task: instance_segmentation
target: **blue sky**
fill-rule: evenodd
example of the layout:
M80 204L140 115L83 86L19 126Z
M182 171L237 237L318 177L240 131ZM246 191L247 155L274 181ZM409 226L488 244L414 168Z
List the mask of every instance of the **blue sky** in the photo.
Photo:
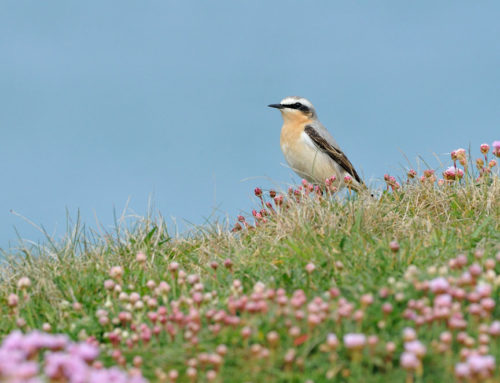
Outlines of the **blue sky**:
M41 236L29 225L9 211L14 210L59 236L65 232L66 210L74 217L79 209L85 222L92 226L96 215L105 226L113 222L113 209L121 210L130 198L130 208L142 215L151 196L162 215L199 224L212 215L230 217L252 208L251 194L254 186L284 185L298 180L286 166L279 145L280 113L265 106L291 94L310 98L322 120L366 179L378 179L385 173L401 174L405 154L412 162L419 154L433 166L439 164L433 153L446 163L452 149L500 139L500 1L313 1L107 1L35 1L7 0L0 2L0 178L0 248L16 244L15 226L23 238L38 240Z

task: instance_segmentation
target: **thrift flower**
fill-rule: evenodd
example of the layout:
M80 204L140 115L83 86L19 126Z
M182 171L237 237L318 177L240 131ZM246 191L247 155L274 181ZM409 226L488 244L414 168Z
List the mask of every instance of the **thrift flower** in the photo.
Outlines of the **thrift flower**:
M488 144L484 143L480 145L480 149L481 153L486 154L487 154L490 148Z
M347 349L358 350L362 348L363 348L366 343L366 337L364 334L356 333L351 333L344 335L344 339L343 337L344 344Z
M451 180L461 179L463 177L464 173L461 169L453 167L449 167L443 172L443 176L446 180L450 181Z
M314 264L313 263L309 263L305 266L305 271L306 269L307 273L311 274L315 269L316 268Z
M26 276L19 279L17 285L19 289L23 290L29 288L31 285L31 280L27 277Z
M500 157L500 141L494 141L492 144L493 148L492 152L496 157Z
M407 370L416 370L420 367L420 362L418 358L412 353L408 352L404 352L403 354L402 352L400 359L400 366Z

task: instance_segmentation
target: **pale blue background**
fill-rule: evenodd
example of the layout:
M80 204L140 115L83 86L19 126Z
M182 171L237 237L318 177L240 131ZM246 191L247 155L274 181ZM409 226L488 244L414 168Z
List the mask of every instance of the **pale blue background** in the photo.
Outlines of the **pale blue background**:
M14 224L23 237L38 240L41 236L8 210L13 209L59 235L64 232L66 207L74 217L80 208L84 221L92 226L95 214L106 226L112 223L113 208L122 209L130 196L132 209L144 214L150 195L163 215L200 223L212 214L233 217L241 210L250 211L253 187L287 183L297 179L286 166L279 147L280 113L265 106L291 94L308 97L317 107L321 119L337 139L353 163L367 179L381 177L386 172L398 174L406 163L401 151L412 160L419 154L435 166L434 152L447 163L450 150L500 139L500 1L491 1L235 1L38 1L0 1L0 248L15 240ZM247 177L263 177L244 182Z

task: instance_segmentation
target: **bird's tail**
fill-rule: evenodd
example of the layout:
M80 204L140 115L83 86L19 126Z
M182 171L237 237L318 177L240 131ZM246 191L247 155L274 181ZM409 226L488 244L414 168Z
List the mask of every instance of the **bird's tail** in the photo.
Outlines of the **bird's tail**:
M375 196L373 192L369 189L363 181L359 182L356 182L358 183L351 185L351 189L355 191L359 194L368 194L372 197L374 197Z

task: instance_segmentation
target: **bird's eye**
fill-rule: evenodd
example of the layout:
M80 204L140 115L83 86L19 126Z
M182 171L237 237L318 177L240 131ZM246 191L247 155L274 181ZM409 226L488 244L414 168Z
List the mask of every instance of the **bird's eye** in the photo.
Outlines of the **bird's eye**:
M294 106L294 108L304 112L309 112L309 107L307 107L307 106L300 103L295 103Z

